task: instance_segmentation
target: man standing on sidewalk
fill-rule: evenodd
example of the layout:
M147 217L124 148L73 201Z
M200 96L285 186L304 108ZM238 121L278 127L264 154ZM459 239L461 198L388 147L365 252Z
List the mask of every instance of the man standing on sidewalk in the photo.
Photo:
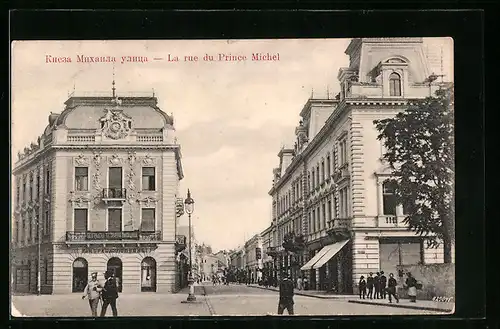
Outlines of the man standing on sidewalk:
M293 301L294 293L294 285L290 278L288 274L285 273L283 279L280 283L279 290L279 298L278 311L278 315L282 315L285 309L287 309L289 315L294 315L294 299Z
M97 272L93 272L91 275L91 280L86 286L84 290L84 294L81 299L85 299L85 297L88 297L90 307L91 311L93 317L97 317L97 311L98 305L101 295L102 288L100 285L99 281L97 279Z
M399 298L397 295L396 291L397 287L397 282L395 278L394 280L394 276L393 273L390 273L389 276L387 292L388 293L389 303L392 303L392 299L391 296L395 296L393 297L395 298L397 303L399 303Z
M387 277L385 276L383 271L381 271L380 274L380 295L382 299L386 299L386 291L387 281Z

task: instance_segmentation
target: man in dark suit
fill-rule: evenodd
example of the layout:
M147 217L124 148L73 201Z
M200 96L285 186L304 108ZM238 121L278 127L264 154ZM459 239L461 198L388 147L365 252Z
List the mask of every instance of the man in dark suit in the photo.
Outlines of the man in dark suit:
M279 294L278 315L282 315L285 309L287 309L289 315L294 315L294 299L293 301L294 293L294 285L290 278L288 274L284 274L284 277L279 286Z
M102 291L102 297L103 303L100 316L104 317L106 313L108 305L111 305L112 312L114 317L118 316L116 304L116 300L118 297L118 285L113 271L107 270L105 274L105 280L104 287Z
M383 271L381 271L380 274L380 295L382 299L386 299L386 291L387 281L387 277L385 276Z
M381 273L377 272L374 278L374 290L375 294L374 298L377 299L381 298L380 297L380 274Z

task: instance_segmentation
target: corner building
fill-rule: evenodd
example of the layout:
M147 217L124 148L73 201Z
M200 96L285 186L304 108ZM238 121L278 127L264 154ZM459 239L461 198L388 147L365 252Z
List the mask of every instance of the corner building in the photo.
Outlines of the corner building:
M404 110L410 101L433 95L441 85L433 81L423 49L423 40L419 38L361 38L352 40L345 53L351 58L349 67L340 69L338 75L341 90L335 99L308 99L300 114L302 119L296 130L296 142L294 148L284 148L279 152L280 164L273 171L273 186L269 193L272 197L272 245L267 252L275 259L278 270L292 274L306 276L312 289L348 293L357 292L357 284L361 275L382 270L387 274L392 272L397 277L396 265L443 262L443 248L427 249L424 238L409 230L403 222L405 215L404 205L396 204L391 186L386 181L391 175L390 167L382 160L384 150L373 121L391 117ZM305 235L307 242L306 252L298 257L299 267L290 265L292 261L291 257L285 254L281 245L284 235L292 230Z
M126 95L117 98L113 87L113 95L89 97L70 96L61 114L51 113L48 118L48 125L41 136L20 154L13 170L16 188L14 203L14 223L12 233L13 291L36 292L39 283L42 293L60 294L83 291L91 272L97 271L101 276L107 269L113 270L119 280L120 289L123 293L144 291L173 292L176 288L176 201L178 194L179 182L183 177L180 148L176 141L173 118L157 107L157 97Z

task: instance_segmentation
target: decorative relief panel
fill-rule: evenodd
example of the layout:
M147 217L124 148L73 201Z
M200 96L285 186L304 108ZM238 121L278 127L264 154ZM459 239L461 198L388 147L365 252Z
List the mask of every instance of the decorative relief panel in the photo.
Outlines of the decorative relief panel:
M101 125L101 129L105 136L112 139L121 139L126 137L130 134L132 127L132 118L124 114L121 110L117 109L115 110L105 109L105 115L99 119Z
M87 157L83 154L81 154L74 158L74 165L77 166L87 166L87 168L90 164L90 161L88 157Z
M148 166L152 166L156 164L156 159L152 157L150 156L152 155L147 154L143 159L142 164Z
M80 195L76 196L74 191L70 191L70 194L69 201L72 202L73 207L80 207L78 208L88 207L90 202L94 200L93 199L92 196L88 193L84 195Z
M158 201L158 199L154 196L150 196L142 197L141 193L139 191L137 198L137 202L141 205L145 205L146 207L150 207L155 206Z
M114 166L121 166L123 163L123 159L118 156L117 154L113 154L108 160L109 165Z

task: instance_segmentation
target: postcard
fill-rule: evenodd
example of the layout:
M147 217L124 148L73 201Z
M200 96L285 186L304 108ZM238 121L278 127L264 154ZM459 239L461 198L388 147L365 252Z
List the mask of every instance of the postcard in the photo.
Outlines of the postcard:
M17 317L234 316L324 315L336 316L453 314L455 299L454 205L453 39L400 37L396 38L205 40L13 41L11 51L11 164L12 168L11 271L11 315Z

